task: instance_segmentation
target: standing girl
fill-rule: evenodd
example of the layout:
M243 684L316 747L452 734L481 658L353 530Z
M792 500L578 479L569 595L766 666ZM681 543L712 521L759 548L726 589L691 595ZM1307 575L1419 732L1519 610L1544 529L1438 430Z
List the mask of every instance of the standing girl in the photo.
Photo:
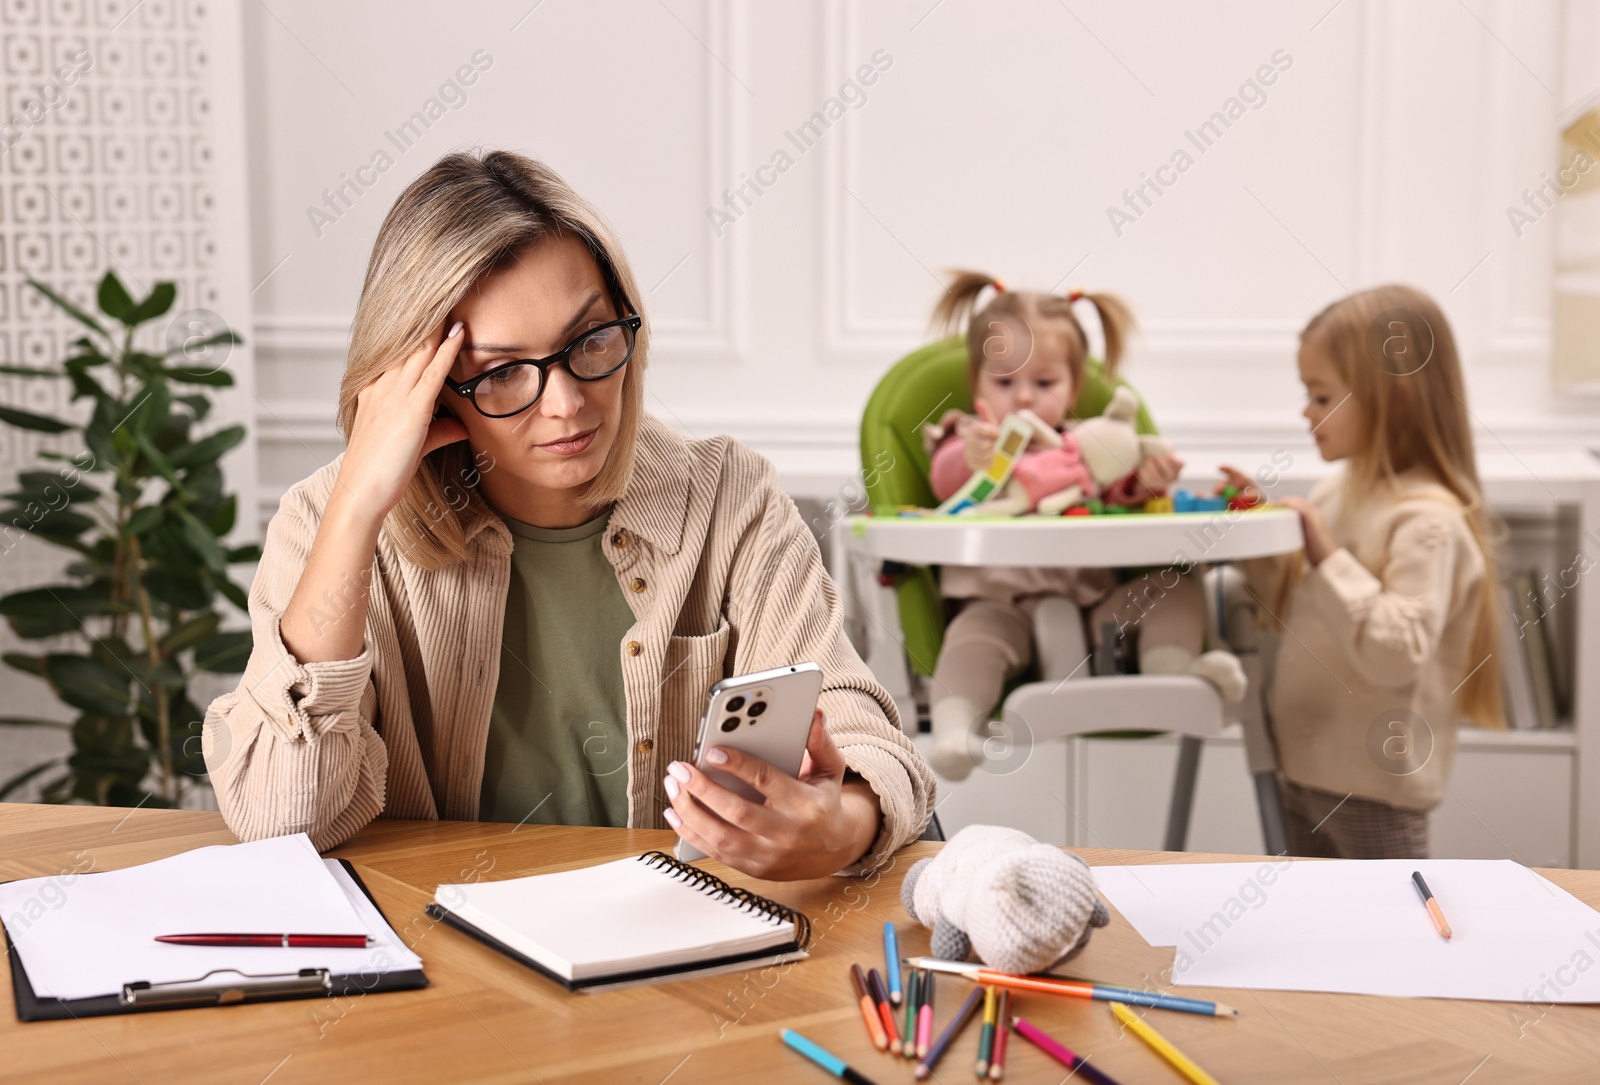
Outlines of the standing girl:
M1498 636L1492 530L1477 477L1460 363L1449 325L1432 299L1407 286L1383 286L1342 298L1314 317L1302 332L1298 364L1309 402L1304 412L1323 460L1345 462L1344 469L1318 482L1308 499L1285 502L1300 511L1305 538L1303 558L1248 563L1252 589L1283 628L1270 701L1290 850L1295 855L1353 858L1411 858L1427 856L1427 814L1445 795L1459 719L1503 727L1499 663L1491 662ZM1256 491L1241 471L1222 468L1234 486Z

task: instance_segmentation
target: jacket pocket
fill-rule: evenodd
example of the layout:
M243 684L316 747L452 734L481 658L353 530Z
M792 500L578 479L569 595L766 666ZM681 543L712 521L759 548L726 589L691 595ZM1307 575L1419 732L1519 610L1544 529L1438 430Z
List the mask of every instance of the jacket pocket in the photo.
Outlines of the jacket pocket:
M662 667L659 739L666 760L690 760L710 687L723 677L731 628L725 616L712 633L695 636L672 636L668 639Z

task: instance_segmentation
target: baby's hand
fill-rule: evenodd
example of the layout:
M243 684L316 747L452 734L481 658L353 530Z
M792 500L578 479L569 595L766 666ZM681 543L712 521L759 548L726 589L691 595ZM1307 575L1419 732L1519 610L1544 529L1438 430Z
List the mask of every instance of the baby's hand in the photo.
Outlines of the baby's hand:
M1183 464L1179 458L1169 453L1147 456L1136 470L1137 480L1148 494L1154 496L1162 495L1180 476Z
M1220 465L1219 469L1224 476L1227 484L1235 488L1238 494L1250 501L1251 505L1258 505L1264 503L1266 498L1263 492L1250 477L1240 470L1230 465Z
M999 428L988 404L981 400L976 403L977 417L969 416L957 426L957 433L964 442L964 458L969 468L974 471L986 469L993 459Z

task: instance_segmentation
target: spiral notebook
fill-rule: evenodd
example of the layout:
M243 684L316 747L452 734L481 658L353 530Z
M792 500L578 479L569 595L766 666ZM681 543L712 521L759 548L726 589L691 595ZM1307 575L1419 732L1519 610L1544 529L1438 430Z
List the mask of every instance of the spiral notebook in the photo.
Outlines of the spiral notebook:
M728 883L660 851L639 856L563 872L496 881L440 886L428 912L573 990L595 991L741 970L806 958L810 920L791 908Z

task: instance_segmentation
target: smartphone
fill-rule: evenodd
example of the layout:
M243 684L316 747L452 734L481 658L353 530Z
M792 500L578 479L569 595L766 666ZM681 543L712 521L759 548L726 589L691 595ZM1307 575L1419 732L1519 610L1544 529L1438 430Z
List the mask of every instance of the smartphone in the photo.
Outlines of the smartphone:
M747 799L762 803L763 797L745 782L705 762L704 753L714 745L736 750L762 759L790 776L797 776L803 762L808 736L822 685L822 669L815 663L807 662L720 680L708 690L708 708L701 722L693 761L708 777ZM675 852L683 862L706 857L704 853L680 838Z

